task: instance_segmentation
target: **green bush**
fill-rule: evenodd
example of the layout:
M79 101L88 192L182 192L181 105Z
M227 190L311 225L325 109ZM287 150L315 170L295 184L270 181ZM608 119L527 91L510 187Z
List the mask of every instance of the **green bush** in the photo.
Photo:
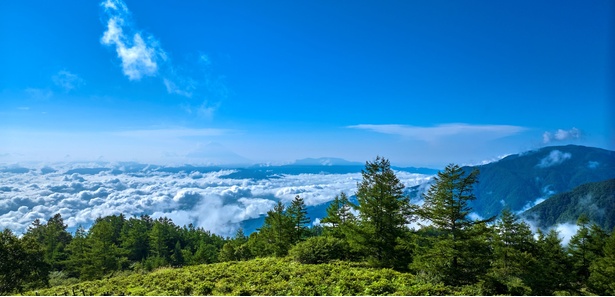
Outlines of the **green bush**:
M349 253L349 248L346 242L337 238L320 236L318 237L312 237L294 246L289 253L294 260L304 264L317 264L326 263L335 260L342 260L347 258Z

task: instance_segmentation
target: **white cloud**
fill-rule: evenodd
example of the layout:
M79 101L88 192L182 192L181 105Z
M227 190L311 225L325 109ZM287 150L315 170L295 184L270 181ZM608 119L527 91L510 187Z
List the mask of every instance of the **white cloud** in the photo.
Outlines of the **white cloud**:
M558 150L552 150L549 155L544 158L540 160L539 164L536 165L541 168L545 168L560 164L565 161L571 158L571 154L569 153L564 153Z
M62 70L52 77L53 82L59 87L63 89L67 92L79 87L85 83L84 80L77 75L65 70Z
M365 124L346 126L350 128L368 130L380 133L396 135L412 138L428 142L431 142L443 138L460 135L480 135L489 138L498 138L513 135L526 130L524 127L508 125L474 125L462 123L452 123L439 125L432 127L424 127L392 124L388 125L379 125Z
M574 127L572 129L568 130L558 129L557 131L553 132L545 131L543 134L543 141L545 144L550 143L556 141L563 141L567 140L578 139L582 136L582 132L578 129Z
M107 0L101 4L108 18L106 25L107 28L101 39L101 43L108 46L115 46L118 57L121 60L123 73L131 80L139 80L144 76L155 76L158 71L158 61L166 59L166 54L160 47L157 41L153 36L149 35L144 38L140 33L132 33L137 30L130 25L129 12L126 6L122 1L118 0L113 1Z
M199 53L197 59L186 67L176 67L172 62L170 56L164 51L159 42L153 35L139 30L132 21L131 14L123 0L105 0L100 4L106 15L105 23L106 29L100 41L103 45L114 46L121 63L123 73L131 80L139 80L145 76L160 76L168 94L175 94L186 98L190 102L182 102L181 106L190 114L207 119L211 119L219 104L228 97L230 92L224 80L224 76L214 76L210 68L212 64L210 57L205 54Z
M565 223L563 224L559 224L553 227L552 229L554 229L558 232L560 236L559 236L562 240L562 245L567 246L570 240L577 232L579 227L575 224L571 223Z

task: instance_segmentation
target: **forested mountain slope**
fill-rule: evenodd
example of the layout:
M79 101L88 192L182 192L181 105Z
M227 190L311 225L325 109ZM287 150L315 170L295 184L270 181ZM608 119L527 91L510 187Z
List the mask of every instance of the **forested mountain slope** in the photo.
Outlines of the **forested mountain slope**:
M586 214L591 222L596 223L605 230L610 231L615 227L615 179L611 179L604 181L586 184L576 187L572 191L554 195L545 201L524 212L523 216L535 222L541 227L547 227L561 223L574 223L582 214Z
M465 167L466 170L478 169L480 173L478 183L475 187L475 194L477 198L471 205L475 212L484 217L496 216L506 205L514 211L519 211L531 207L533 203L539 199L545 199L554 194L566 192L583 184L615 178L615 152L598 148L573 145L547 147L532 151L508 156L498 161L481 166Z

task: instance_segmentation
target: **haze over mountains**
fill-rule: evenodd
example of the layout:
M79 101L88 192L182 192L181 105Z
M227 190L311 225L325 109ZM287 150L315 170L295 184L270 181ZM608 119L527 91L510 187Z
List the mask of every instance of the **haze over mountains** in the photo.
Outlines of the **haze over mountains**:
M122 213L129 215L149 214L155 217L167 216L179 225L191 223L222 235L230 235L241 226L249 233L260 226L264 215L279 200L285 203L299 195L305 199L310 217L315 222L324 216L327 205L341 190L353 196L365 164L336 158L307 158L284 165L269 165L263 164L233 168L214 166L163 166L127 162L119 163L75 163L32 166L16 165L0 167L0 228L9 228L22 233L35 218L46 220L55 213L61 213L71 230L80 225L89 226L97 217ZM578 198L554 204L576 208L574 213L552 209L552 201L565 199L559 196L549 199L552 195L566 192L585 184L615 178L615 152L597 148L569 145L548 147L505 157L498 161L483 165L466 167L480 170L479 182L475 188L477 199L472 205L475 215L485 218L496 215L506 206L520 213L543 201L532 210L532 219L545 228L558 223L574 221L580 210ZM426 189L437 170L427 168L393 167L415 203L421 203L421 191ZM607 227L612 225L613 204L599 202L591 207L600 209L589 214L603 213L600 223ZM595 201L611 201L613 196L603 197L592 191ZM607 181L604 193L612 194ZM581 189L581 194L574 192L575 197L588 194Z

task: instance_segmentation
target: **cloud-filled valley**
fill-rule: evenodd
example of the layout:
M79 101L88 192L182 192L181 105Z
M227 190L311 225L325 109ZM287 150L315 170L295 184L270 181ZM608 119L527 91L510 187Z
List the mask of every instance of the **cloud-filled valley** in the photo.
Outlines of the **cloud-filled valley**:
M360 172L278 174L266 167L259 169L230 169L187 167L176 168L139 165L133 167L119 164L102 166L91 164L62 164L31 169L17 166L0 168L0 178L4 181L0 191L0 228L9 228L19 233L24 232L36 218L45 221L55 213L60 213L71 230L82 224L86 229L96 218L122 213L127 216L146 214L156 217L168 216L178 225L192 224L222 235L232 235L243 221L260 217L273 207L278 200L288 204L297 194L304 198L308 206L320 205L329 201L342 191L353 195L361 178ZM398 171L397 175L406 186L415 186L431 178L427 175Z

